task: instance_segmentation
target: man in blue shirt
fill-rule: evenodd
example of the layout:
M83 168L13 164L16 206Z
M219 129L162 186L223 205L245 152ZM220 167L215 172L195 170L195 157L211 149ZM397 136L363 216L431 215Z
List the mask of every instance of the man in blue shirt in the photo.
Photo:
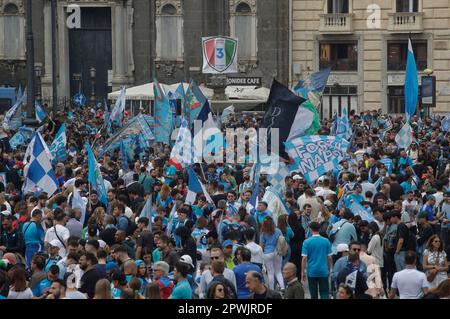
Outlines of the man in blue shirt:
M174 272L174 276L177 281L177 283L174 288L170 297L170 299L192 299L192 290L188 280L189 269L189 265L180 261L176 264Z
M40 281L32 290L34 297L39 297L39 299L45 299L49 293L49 290L51 285L53 281L58 279L59 277L59 267L55 264L49 268L49 269L47 273L47 277Z
M413 161L407 155L406 151L404 150L402 150L400 154L400 157L398 161L399 173L403 175L406 168L406 167L410 167L413 166Z
M170 185L174 180L175 182L176 176L177 171L175 167L167 160L165 163L165 165L163 171L164 180L165 184Z
M44 240L45 234L44 230L41 225L43 214L41 210L35 209L31 214L31 221L25 222L22 226L22 231L24 239L25 247L25 256L27 268L30 269L31 265L31 261L34 254L44 249Z
M249 299L251 294L250 290L246 286L246 276L249 271L254 271L262 274L260 268L256 265L251 263L251 251L245 247L240 250L240 255L241 263L234 267L233 269L236 279L237 291L237 295L238 299Z
M257 208L255 212L255 216L254 216L258 224L261 225L264 221L266 217L271 217L271 213L267 210L268 206L268 205L266 202L262 201L260 201L257 206Z
M303 243L302 252L302 281L305 282L307 277L311 299L317 299L320 292L320 299L329 299L329 284L328 280L331 270L332 260L331 256L332 256L331 244L329 240L319 235L320 228L320 224L316 222L313 222L309 225L313 234L311 238L309 238Z

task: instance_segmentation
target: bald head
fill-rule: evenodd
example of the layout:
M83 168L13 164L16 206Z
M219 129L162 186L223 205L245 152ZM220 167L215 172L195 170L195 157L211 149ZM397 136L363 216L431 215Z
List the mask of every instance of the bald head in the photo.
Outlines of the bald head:
M282 272L283 274L283 276L288 282L296 278L297 272L297 268L295 264L288 262L284 267Z
M137 272L137 268L135 262L131 260L129 260L124 263L124 271L125 275L131 275L135 276Z

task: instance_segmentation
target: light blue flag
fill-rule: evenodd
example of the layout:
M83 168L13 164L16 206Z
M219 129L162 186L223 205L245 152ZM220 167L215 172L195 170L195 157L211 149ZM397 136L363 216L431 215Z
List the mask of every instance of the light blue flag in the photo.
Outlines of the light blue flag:
M39 123L43 122L46 117L46 114L44 110L40 104L36 100L35 105L35 112L36 120L40 122Z
M110 131L112 126L113 122L116 123L117 126L121 126L123 121L126 102L126 88L125 86L121 88L121 90L120 94L117 100L111 113L108 121L107 130Z
M170 102L168 98L165 94L160 84L155 80L153 85L154 91L154 100L155 124L154 129L155 141L164 143L169 145L172 125L172 112Z
M10 146L13 150L17 149L18 146L25 145L25 144L30 142L33 137L35 132L31 129L27 127L20 127L18 131L9 141Z
M415 113L418 101L419 88L417 68L412 46L411 39L409 39L408 44L407 62L405 78L405 86L404 90L405 96L405 108L406 116L409 121Z
M300 80L297 85L293 89L294 93L308 100L316 107L320 104L320 100L324 90L326 87L329 76L331 72L331 68L327 68L314 73L309 76L304 80Z
M446 116L441 122L441 130L445 132L450 132L450 114Z
M149 219L149 226L148 228L151 232L152 226L151 228L152 222L152 210L153 212L152 198L150 194L140 214L140 218L141 218L145 217Z
M234 105L232 105L224 109L221 115L220 120L221 123L227 123L231 114L233 114L235 112L235 108Z
M350 143L346 140L337 136L326 136L314 135L312 136L305 136L296 138L285 143L286 149L291 158L293 158L300 171L310 185L321 176L338 167L340 162L344 159L347 153L347 149Z
M338 117L338 123L337 132L336 136L340 137L344 139L349 140L350 139L352 135L352 131L350 125L349 119L347 113L347 109L344 107L342 111L341 117Z
M412 142L413 142L412 131L411 127L409 123L410 122L406 122L404 126L402 127L398 133L395 138L395 140L398 146L398 148L408 149Z
M4 119L4 123L6 123L9 128L11 125L11 120L15 115L20 106L21 106L26 99L27 98L26 91L22 94L22 95L16 102L5 114Z
M74 187L73 189L72 204L72 209L78 208L80 209L82 214L80 222L84 225L85 220L86 216L86 205L81 196L78 190Z
M52 155L55 161L57 162L66 160L67 156L66 151L67 140L66 131L66 125L64 122L63 124L60 128L54 140L49 148Z
M359 203L355 201L350 205L350 207L349 208L355 216L358 215L360 216L362 220L365 220L369 222L369 223L373 221L374 219L370 211L363 206Z
M103 178L101 174L100 168L96 160L90 145L86 142L86 146L88 157L88 181L93 189L97 191L99 199L104 204L108 207L108 201L106 189Z

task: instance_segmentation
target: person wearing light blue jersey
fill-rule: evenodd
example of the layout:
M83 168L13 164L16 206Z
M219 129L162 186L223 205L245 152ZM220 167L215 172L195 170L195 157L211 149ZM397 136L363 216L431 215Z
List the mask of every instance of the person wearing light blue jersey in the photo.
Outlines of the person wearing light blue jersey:
M45 234L44 230L41 225L43 214L41 210L35 209L31 215L31 220L26 222L22 226L22 233L24 237L25 249L25 257L27 268L30 269L31 263L32 258L35 253L40 252L44 250L44 240Z

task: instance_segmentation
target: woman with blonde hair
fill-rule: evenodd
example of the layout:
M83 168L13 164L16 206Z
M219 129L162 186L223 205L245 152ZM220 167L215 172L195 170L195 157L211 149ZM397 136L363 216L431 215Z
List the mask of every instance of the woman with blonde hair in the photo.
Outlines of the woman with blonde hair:
M426 246L427 247L423 253L423 271L426 273L428 282L430 283L430 289L436 288L440 283L444 281L448 278L447 274L448 268L447 254L444 250L443 242L438 235L432 235L429 239Z
M112 299L111 292L111 286L110 282L106 279L102 279L98 281L95 286L95 292L94 299Z

